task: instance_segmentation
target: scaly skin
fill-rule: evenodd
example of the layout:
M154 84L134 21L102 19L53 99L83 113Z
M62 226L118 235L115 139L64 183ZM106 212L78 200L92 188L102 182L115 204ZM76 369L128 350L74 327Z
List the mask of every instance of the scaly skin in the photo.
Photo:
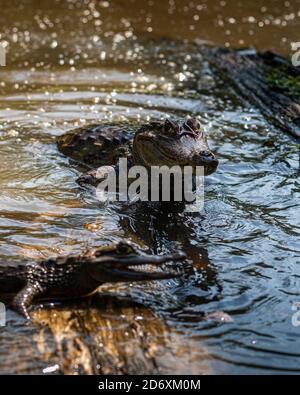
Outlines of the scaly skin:
M84 255L54 258L38 263L11 267L3 266L0 270L0 295L10 293L16 294L12 304L13 308L30 320L28 309L35 299L54 299L77 298L88 296L97 291L98 287L107 282L127 282L168 279L176 276L176 271L149 271L144 266L139 271L139 266L144 265L148 267L156 267L170 261L180 261L186 256L181 253L166 255L148 255L128 242L123 241L116 244L100 248Z
M89 165L94 169L78 179L79 184L88 184L97 185L97 174L96 167L106 165L113 166L117 164L119 158L126 157L131 165L140 165L149 169L152 166L193 166L203 166L205 176L215 171L218 165L218 161L210 150L208 145L206 136L198 120L194 119L179 122L168 119L164 121L154 121L144 125L136 130L126 125L121 127L114 125L101 125L73 130L58 138L58 149L66 155L79 162Z
M128 156L130 150L129 146L134 130L127 126L121 127L117 125L109 124L105 124L103 125L92 125L88 127L84 127L69 131L58 138L57 142L59 151L68 156L76 161L89 165L93 167L104 165L114 165L120 156Z

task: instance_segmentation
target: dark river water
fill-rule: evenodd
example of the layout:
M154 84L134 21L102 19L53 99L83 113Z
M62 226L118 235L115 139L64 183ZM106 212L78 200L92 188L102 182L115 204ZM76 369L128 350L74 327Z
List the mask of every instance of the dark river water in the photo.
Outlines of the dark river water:
M253 46L259 49L272 49L289 56L292 42L300 40L300 1L122 1L28 1L1 1L0 40L7 46L6 67L0 67L0 265L11 264L27 259L39 259L55 255L81 252L88 248L127 237L139 245L157 253L182 250L187 253L191 273L178 280L106 288L106 292L121 295L141 304L168 327L177 344L175 363L168 371L202 373L300 373L299 326L292 325L293 305L300 301L300 207L299 154L296 141L268 123L254 107L243 104L202 58L199 44L206 43L229 47ZM210 145L220 160L219 170L206 178L204 210L200 213L166 213L162 218L146 206L100 205L92 194L79 188L74 179L81 173L56 149L56 137L77 126L104 121L140 123L167 117L183 118L189 115L198 116L207 131ZM29 353L23 360L20 355L34 344L39 330L34 323L24 326L18 315L8 310L6 326L0 328L0 372L42 373L48 366L64 364L54 353L45 357ZM204 314L220 310L229 314L234 322L223 323L202 320Z

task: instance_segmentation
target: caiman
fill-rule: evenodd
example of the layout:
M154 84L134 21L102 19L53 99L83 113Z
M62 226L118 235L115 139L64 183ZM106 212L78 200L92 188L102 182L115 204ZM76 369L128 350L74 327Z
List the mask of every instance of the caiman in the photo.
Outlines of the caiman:
M30 315L28 310L34 300L39 299L44 300L80 298L95 293L100 285L106 283L143 281L169 279L177 276L178 274L172 265L168 270L158 271L154 269L168 262L174 263L184 259L186 254L178 253L163 255L149 255L125 240L121 242L93 250L82 255L53 258L39 262L16 266L4 266L0 268L0 295L15 293L12 304L12 308L30 320Z
M213 173L218 165L218 160L209 148L206 135L199 121L193 117L181 122L169 119L162 121L153 121L143 125L139 128L135 128L128 125L102 124L79 128L70 131L59 137L57 142L59 151L76 161L90 166L92 170L77 179L79 184L90 184L97 185L97 173L95 168L106 165L111 166L116 166L119 159L123 157L127 158L129 166L135 165L144 166L147 170L152 166L192 166L194 170L196 166L203 166L205 175Z

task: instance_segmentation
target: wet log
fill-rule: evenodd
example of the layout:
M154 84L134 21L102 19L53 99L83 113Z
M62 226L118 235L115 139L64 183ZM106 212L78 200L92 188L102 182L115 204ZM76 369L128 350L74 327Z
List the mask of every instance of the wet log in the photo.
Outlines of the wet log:
M88 374L96 374L100 375L113 374L210 374L210 356L204 346L197 339L193 340L186 337L175 329L169 326L149 308L126 297L117 296L110 293L99 294L84 300L56 305L51 308L36 308L32 313L32 321L24 325L23 319L9 310L7 326L3 328L0 349L1 374L65 374L69 375Z
M236 92L240 95L241 99L256 106L268 121L297 138L300 138L300 68L294 67L288 59L269 51L263 53L259 53L254 50L229 50L221 48L215 49L207 48L203 51L214 70L227 81L236 88Z

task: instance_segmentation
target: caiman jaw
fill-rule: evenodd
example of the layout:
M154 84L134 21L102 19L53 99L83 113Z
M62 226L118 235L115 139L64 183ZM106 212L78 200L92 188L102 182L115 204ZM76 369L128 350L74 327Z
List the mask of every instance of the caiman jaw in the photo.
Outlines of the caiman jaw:
M153 271L158 267L168 262L168 263L177 262L182 260L187 256L183 253L177 253L175 254L171 254L158 256L152 255L138 255L130 254L126 256L114 257L105 257L98 258L89 272L93 278L103 282L122 282L156 280L167 279L176 277L180 274L176 273L175 266L167 271Z

